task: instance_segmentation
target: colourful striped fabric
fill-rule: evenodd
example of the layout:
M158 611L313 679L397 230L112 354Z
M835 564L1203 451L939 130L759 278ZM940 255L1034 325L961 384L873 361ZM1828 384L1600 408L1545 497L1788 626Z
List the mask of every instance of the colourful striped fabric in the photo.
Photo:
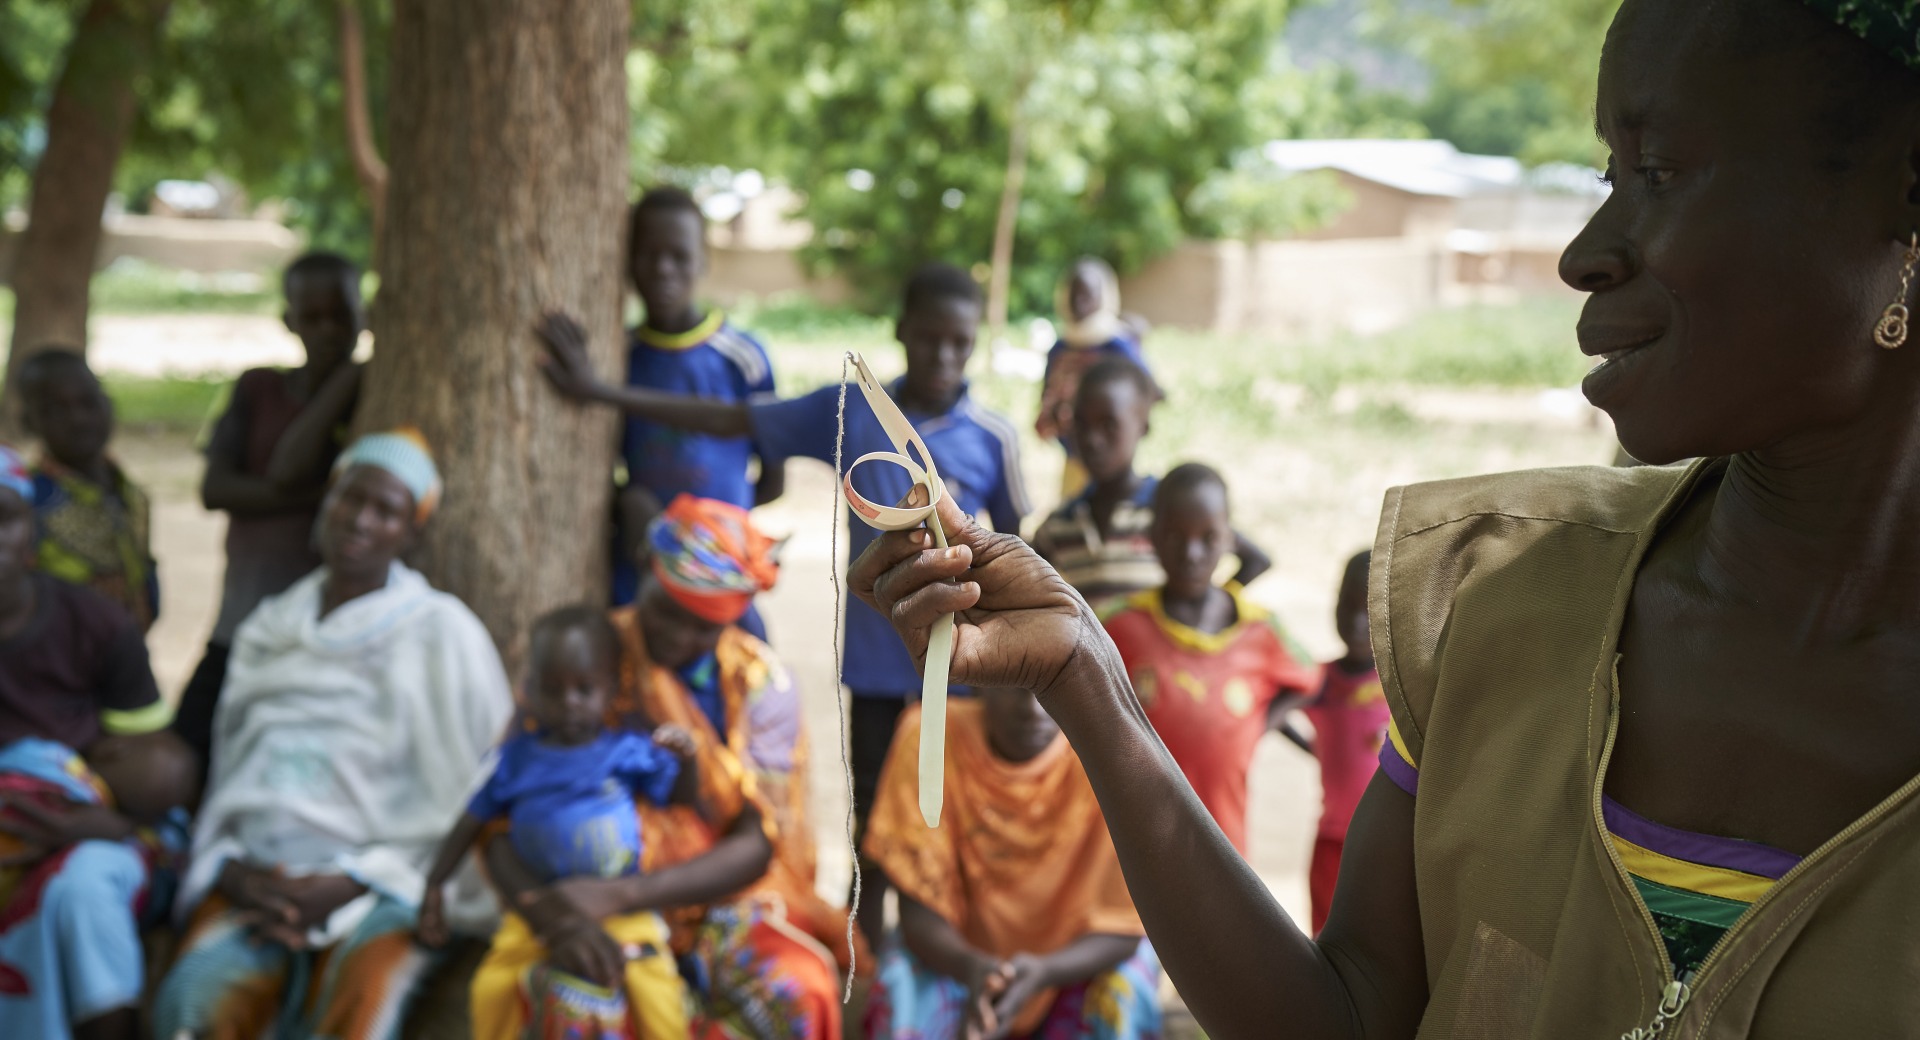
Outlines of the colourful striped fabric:
M1754 902L1800 862L1800 857L1767 845L1683 830L1650 821L1603 795L1601 806L1607 834L1659 930L1677 976L1696 970L1723 936ZM1382 771L1401 789L1417 797L1418 769L1395 726L1390 724L1380 758Z

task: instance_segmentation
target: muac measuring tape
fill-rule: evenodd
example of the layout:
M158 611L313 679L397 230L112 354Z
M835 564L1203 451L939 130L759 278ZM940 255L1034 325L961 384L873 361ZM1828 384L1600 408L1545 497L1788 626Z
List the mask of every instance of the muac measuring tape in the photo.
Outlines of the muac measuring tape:
M933 459L923 440L856 352L847 352L855 373L855 382L896 450L863 454L844 469L841 491L853 513L869 526L882 531L906 531L925 524L936 547L947 548L948 542L936 508L945 491ZM924 666L922 694L922 724L918 754L919 808L928 828L938 828L943 803L944 761L947 695L955 626L953 614L942 615L932 626ZM851 477L863 463L886 461L904 468L913 481L928 489L929 502L921 507L886 506L871 502L856 491Z

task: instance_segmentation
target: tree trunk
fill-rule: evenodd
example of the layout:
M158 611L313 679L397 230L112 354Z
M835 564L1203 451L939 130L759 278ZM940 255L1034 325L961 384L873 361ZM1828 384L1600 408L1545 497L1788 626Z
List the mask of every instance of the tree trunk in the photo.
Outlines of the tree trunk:
M605 602L615 417L609 410L565 403L540 374L542 352L531 330L542 309L558 306L579 315L589 331L596 362L606 374L620 371L619 302L629 126L624 63L630 13L625 0L395 0L391 54L395 54L388 117L390 165L380 300L373 317L376 347L356 424L362 430L418 426L434 447L447 485L443 504L415 559L436 586L459 596L484 620L512 670L518 668L528 624L540 613L569 602Z
M987 309L990 350L997 350L1005 339L1009 307L1011 270L1019 204L1023 190L1030 123L1025 110L1028 78L1023 76L1009 108L1009 146L991 251Z
M0 398L0 439L17 439L21 431L13 375L28 356L49 345L86 348L90 281L102 238L102 215L132 118L135 81L148 67L168 4L165 0L93 0L79 20L46 116L47 141L33 176L27 227L19 240L12 273L15 310L7 368L7 391Z

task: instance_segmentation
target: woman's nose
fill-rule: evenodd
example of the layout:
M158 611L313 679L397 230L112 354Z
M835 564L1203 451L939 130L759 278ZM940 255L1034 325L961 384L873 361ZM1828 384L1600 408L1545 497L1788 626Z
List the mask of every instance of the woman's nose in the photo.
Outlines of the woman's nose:
M1564 283L1575 290L1588 293L1604 291L1624 283L1632 277L1636 268L1634 249L1618 225L1617 195L1599 209L1564 251L1559 264L1559 274Z

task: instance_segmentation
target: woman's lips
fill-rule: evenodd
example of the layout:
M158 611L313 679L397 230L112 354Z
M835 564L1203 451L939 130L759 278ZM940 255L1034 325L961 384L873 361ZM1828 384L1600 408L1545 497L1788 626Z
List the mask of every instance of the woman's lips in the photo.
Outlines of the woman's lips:
M1610 361L1655 342L1665 334L1663 329L1628 331L1613 329L1583 329L1578 332L1578 338L1582 352L1587 355Z

